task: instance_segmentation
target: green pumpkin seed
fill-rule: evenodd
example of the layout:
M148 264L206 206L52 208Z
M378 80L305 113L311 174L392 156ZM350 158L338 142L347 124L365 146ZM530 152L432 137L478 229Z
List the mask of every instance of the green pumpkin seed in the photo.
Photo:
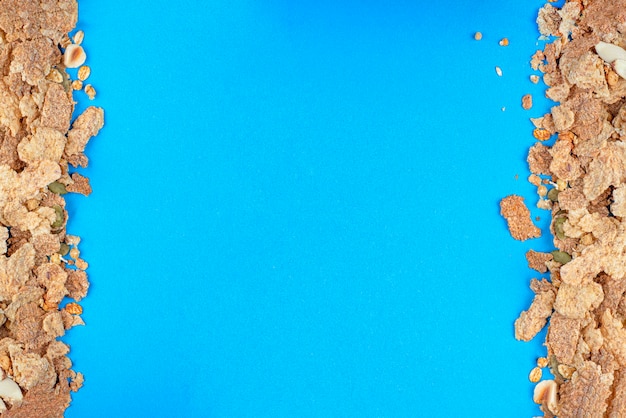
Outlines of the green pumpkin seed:
M57 181L53 182L48 185L48 189L52 192L56 194L62 195L67 193L67 191L64 184L61 183Z
M553 251L552 250L553 259L558 262L562 264L565 264L572 260L572 259L571 255L565 252L557 250Z
M552 201L553 202L557 202L558 200L559 190L555 188L553 188L549 190L547 194L548 199Z
M556 218L553 225L555 234L558 239L563 240L566 238L563 228L564 223L568 219L565 217L559 217L557 218Z
M62 228L65 222L65 213L62 207L58 205L54 205L53 208L55 211L56 216L56 220L52 223L51 228L56 229Z
M65 243L61 243L60 246L59 252L58 253L62 256L64 256L68 254L70 249L69 245Z

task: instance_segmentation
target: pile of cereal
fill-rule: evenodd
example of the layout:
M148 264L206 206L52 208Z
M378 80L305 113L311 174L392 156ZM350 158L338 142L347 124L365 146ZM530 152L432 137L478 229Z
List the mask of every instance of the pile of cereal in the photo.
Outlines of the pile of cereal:
M88 159L83 153L87 142L103 125L103 110L95 107L89 107L71 123L74 108L73 89L78 83L71 81L66 68L79 68L80 85L89 74L89 67L83 66L86 56L81 44L83 33L77 31L73 44L68 35L76 26L78 9L76 0L0 0L0 66L2 73L0 80L0 411L3 417L61 417L70 402L70 391L76 391L82 385L83 377L71 369L72 364L68 357L69 347L58 339L71 327L82 324L82 307L76 303L87 294L88 285L86 272L87 263L81 259L78 248L79 238L66 233L68 214L63 193L74 192L88 195L91 191L88 179L77 173L70 174L69 167L87 166ZM76 302L63 303L67 296Z
M550 228L556 249L549 253L529 251L527 255L529 266L541 273L548 273L550 278L532 279L531 288L535 294L531 305L515 322L515 338L528 342L547 324L546 357L540 358L529 376L536 383L534 399L547 417L626 417L626 235L626 90L626 18L626 0L600 1L568 1L559 9L548 3L541 8L537 20L541 34L546 39L555 39L533 55L531 67L542 72L547 87L546 96L558 103L548 114L534 120L536 142L529 151L528 162L532 173L529 179L538 188L540 208L551 210L552 217ZM542 370L548 366L554 378L541 380ZM555 139L553 145L546 145L551 138Z

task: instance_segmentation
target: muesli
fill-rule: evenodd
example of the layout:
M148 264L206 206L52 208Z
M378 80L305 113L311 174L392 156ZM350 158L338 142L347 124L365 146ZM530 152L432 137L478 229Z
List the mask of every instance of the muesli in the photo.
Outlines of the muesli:
M72 363L68 357L69 346L58 340L71 327L84 324L81 318L82 308L78 303L86 294L89 286L85 270L88 264L79 258L79 238L66 233L68 214L63 194L73 192L88 195L91 191L88 179L77 173L72 173L70 167L85 166L89 162L84 152L87 141L98 133L104 124L102 108L89 107L71 124L75 101L71 81L66 68L81 66L87 57L80 41L73 44L68 35L76 27L78 8L76 0L5 0L0 3L0 187L0 412L3 417L62 417L71 400L70 392L78 390L83 382L82 374L71 369ZM87 78L89 70L81 70L81 77ZM64 303L66 297L73 299L73 303Z
M548 179L548 189L537 205L550 211L554 250L548 253L530 251L527 256L530 267L549 276L530 282L535 296L529 308L515 322L515 337L525 341L532 339L547 323L546 356L538 361L537 368L548 367L554 378L545 378L537 383L534 399L547 417L626 417L626 265L626 113L626 49L626 0L604 1L569 1L560 8L548 3L541 8L537 20L542 37L548 41L543 49L532 56L531 66L543 73L543 80L548 87L546 96L556 102L548 113L533 120L537 142L530 149L528 161L534 184L541 188Z

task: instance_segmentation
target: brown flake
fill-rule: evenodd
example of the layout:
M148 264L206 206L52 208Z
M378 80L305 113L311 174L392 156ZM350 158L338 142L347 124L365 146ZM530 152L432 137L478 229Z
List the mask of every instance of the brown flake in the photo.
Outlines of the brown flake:
M547 319L552 313L552 309L555 298L555 290L550 283L544 279L540 282L534 278L530 287L534 287L535 296L528 311L521 312L520 316L515 322L515 336L517 340L529 341L545 326Z
M68 134L68 140L65 149L65 153L67 157L79 156L83 153L86 145L90 138L96 135L103 126L104 122L104 114L103 109L91 106L86 109L74 122L71 129ZM71 162L69 158L67 162Z
M583 193L581 188L568 188L562 191L558 195L558 201L561 209L570 211L571 210L583 209L589 204Z
M556 8L549 4L545 4L539 11L537 19L537 24L541 35L548 37L549 36L558 36L559 32L558 28L561 21L561 17L558 12Z
M40 385L33 388L26 393L22 402L18 408L12 408L4 413L2 417L13 418L31 418L35 417L42 418L58 418L64 416L64 412L70 403L70 389L66 379L59 378L59 382L53 390L48 389L45 385Z
M68 192L72 192L79 193L86 196L90 195L92 191L89 181L89 179L77 173L70 175L73 183L67 186L66 188Z
M548 335L546 341L549 351L554 354L560 363L571 364L577 349L580 333L580 328L581 324L579 319L568 318L556 312L550 317L550 325L548 329Z
M575 180L583 174L579 161L570 154L574 146L568 136L560 135L555 143L549 151L552 158L551 160L549 169L557 179L568 181L572 181Z
M607 416L610 418L618 418L626 416L626 374L623 370L615 374L615 380L613 388L613 396L610 402Z
M46 76L50 71L53 65L59 64L60 54L58 49L49 38L39 36L22 42L16 43L12 51L12 59L10 67L10 73L19 74L22 80L32 86L37 86Z
M552 157L549 148L544 145L540 143L535 143L530 149L527 159L531 173L535 174L540 175L540 174L551 175L550 169L550 165L552 161Z
M554 305L555 311L568 318L583 319L588 311L592 310L599 306L604 297L602 286L595 282L591 281L581 286L566 283L562 283L558 291Z
M605 144L600 151L598 156L590 163L587 175L584 179L583 191L588 200L592 200L596 198L610 186L619 186L626 178L626 173L623 168L626 166L626 144L620 141L613 141Z
M501 214L507 221L509 230L514 239L523 241L532 238L536 238L541 235L541 231L534 225L530 216L530 212L524 203L524 199L520 196L512 195L505 198L500 202Z
M41 113L41 125L47 127L55 129L63 134L67 132L69 128L71 116L73 109L73 103L61 84L51 84L46 92Z
M79 301L86 296L89 286L87 278L87 274L83 271L79 270L67 270L68 276L66 283L66 287L69 293L69 295L73 300Z
M560 385L559 390L559 416L564 417L602 417L607 409L613 381L613 374L609 373L603 374L599 365L589 361L585 361L583 366L574 373L571 380Z
M552 253L547 253L537 252L531 249L526 254L526 260L527 258L529 268L531 268L539 272L543 273L547 272L546 262L553 259Z

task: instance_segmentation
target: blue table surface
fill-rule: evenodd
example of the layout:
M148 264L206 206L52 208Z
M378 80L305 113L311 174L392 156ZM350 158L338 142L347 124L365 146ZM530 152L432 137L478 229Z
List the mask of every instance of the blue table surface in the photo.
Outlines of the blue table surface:
M552 104L544 97L544 84L531 84L529 58L541 45L534 20L543 2L459 1L444 3L420 1L326 0L99 1L79 0L80 22L97 97L93 103L79 93L77 111L92 103L106 108L106 127L87 147L93 195L69 197L70 232L82 236L81 253L90 264L91 293L83 302L86 327L73 328L66 337L75 369L85 374L85 385L74 397L66 417L529 417L539 414L527 375L544 351L542 334L529 344L514 340L513 322L532 299L528 281L539 275L528 269L524 255L527 249L551 250L550 236L522 243L512 240L499 213L499 199L512 193L523 195L545 229L550 214L537 209L525 157L534 141L529 118L543 115ZM521 96L532 93L536 103L529 112L521 109ZM497 45L503 36L511 40L508 48ZM484 33L481 42L473 39L475 30Z

